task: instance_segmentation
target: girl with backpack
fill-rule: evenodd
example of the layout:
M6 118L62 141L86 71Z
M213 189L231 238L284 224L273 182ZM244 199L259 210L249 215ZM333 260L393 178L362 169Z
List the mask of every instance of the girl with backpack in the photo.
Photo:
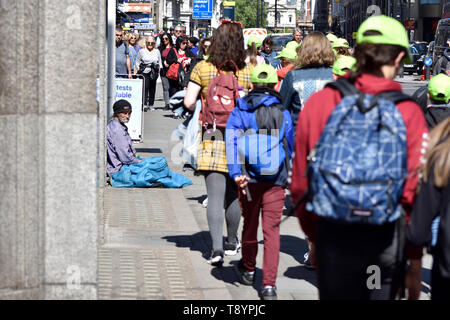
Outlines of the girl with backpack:
M421 249L405 245L406 224L413 205L418 180L417 171L420 164L420 152L424 134L428 131L423 114L417 104L401 93L401 86L394 79L402 62L407 63L411 60L408 37L404 26L395 19L381 15L370 17L359 26L354 56L356 60L356 72L350 72L308 98L298 119L290 189L294 203L298 205L296 212L303 230L311 242L313 249L310 258L317 271L320 299L331 300L381 300L394 299L404 283L408 290L408 299L418 299L420 292ZM405 275L405 259L409 259L409 268Z
M438 232L437 245L432 249L433 259L433 264L431 278L431 300L450 300L450 183L450 116L434 128L431 132L427 151L424 158L424 164L421 168L423 178L412 213L411 220L407 233L407 239L412 245L420 247L429 243L431 226L435 218L440 217Z
M242 25L238 22L226 20L222 22L212 37L211 46L209 50L207 60L199 61L192 71L184 101L186 108L194 111L198 94L202 99L202 137L197 158L198 170L205 178L208 200L207 217L212 243L212 253L209 263L214 266L222 266L224 254L229 255L234 255L238 252L240 245L237 236L241 213L239 205L236 183L229 177L226 158L224 137L226 122L233 108L238 95L237 91L243 94L247 93L250 87L250 77L252 68L245 63L244 43ZM218 77L225 79L233 88L233 92L227 93L228 97L211 98L211 91L219 87L224 90L217 81ZM223 238L224 207L228 234L224 247ZM216 109L218 103L223 103L220 107Z

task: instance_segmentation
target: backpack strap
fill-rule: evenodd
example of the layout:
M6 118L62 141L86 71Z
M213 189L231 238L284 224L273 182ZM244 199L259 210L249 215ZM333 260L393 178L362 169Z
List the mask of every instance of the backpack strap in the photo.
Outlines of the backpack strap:
M358 95L361 93L348 79L344 78L339 78L339 79L333 82L326 84L326 87L329 87L339 91L342 95L343 97L351 95Z
M405 94L400 91L385 91L387 92L383 92L377 95L378 96L388 100L394 103L395 104L397 104L404 101L412 101L418 103L410 96Z

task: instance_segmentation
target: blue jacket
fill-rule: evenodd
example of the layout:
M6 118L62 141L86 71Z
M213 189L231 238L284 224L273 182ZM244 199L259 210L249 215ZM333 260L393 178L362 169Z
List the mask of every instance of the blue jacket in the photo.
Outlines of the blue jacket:
M270 54L267 54L263 49L261 52L261 56L268 59L269 63L275 68L277 68L280 64L281 66L281 60L277 58L276 59L277 54L273 49Z
M281 85L280 94L283 98L282 102L285 108L290 110L293 123L295 128L298 116L300 112L303 108L306 101L312 94L323 89L326 84L333 81L332 69L328 67L308 67L306 68L294 69L287 74Z
M238 176L242 175L241 163L238 161L237 140L246 130L252 128L251 124L254 113L258 107L269 106L276 103L281 104L281 97L273 90L255 89L246 96L237 100L237 104L230 115L227 122L225 135L226 147L227 165L230 177L234 180ZM291 117L288 110L284 110L283 113L286 124L286 129L285 134L288 144L289 159L293 150L293 127ZM284 186L288 176L288 169L284 163L275 181L272 179L266 181L262 179L255 180L255 179L250 180L250 183L263 182L269 182L278 185Z

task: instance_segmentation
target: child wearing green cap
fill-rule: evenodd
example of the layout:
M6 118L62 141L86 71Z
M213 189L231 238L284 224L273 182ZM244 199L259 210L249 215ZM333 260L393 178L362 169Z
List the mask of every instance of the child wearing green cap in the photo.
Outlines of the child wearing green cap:
M250 36L248 40L247 45L246 55L247 57L245 61L248 65L248 62L254 66L263 64L268 62L261 54L261 43L262 45L260 38L256 36Z
M279 261L280 243L279 224L281 220L285 196L285 189L288 176L290 156L293 148L293 128L289 111L282 110L281 97L274 89L278 79L276 71L272 66L264 64L255 67L252 72L251 78L254 88L247 96L238 99L237 104L228 119L225 133L227 164L230 177L236 182L239 192L239 200L244 220L242 239L242 258L237 266L237 271L241 282L245 285L253 285L255 278L256 259L258 248L257 231L261 211L261 217L264 239L263 276L261 296L263 300L277 300L276 281ZM266 141L270 141L270 151L265 149Z
M398 20L385 16L371 16L358 28L355 53L357 71L346 75L310 96L300 113L296 129L295 154L292 163L292 181L290 189L302 229L312 244L311 262L316 268L319 281L319 296L321 300L394 300L404 283L410 300L418 299L421 289L421 266L422 248L404 242L407 220L405 216L410 217L415 198L418 179L417 172L420 162L422 142L428 131L423 113L415 102L402 93L401 85L393 80L398 72L401 61L411 61L408 36L404 27ZM376 192L368 192L375 182L384 180L390 183L376 185L380 198L375 200ZM397 191L395 198L389 190L394 184ZM394 169L398 172L396 179L391 178ZM382 202L386 204L381 209L377 206ZM409 266L405 273L406 258ZM390 122L389 131L384 127ZM307 199L306 203L298 200Z
M425 116L429 129L431 129L439 123L445 119L450 116L450 77L442 73L432 77L428 85L428 91L427 95L431 103L427 108Z

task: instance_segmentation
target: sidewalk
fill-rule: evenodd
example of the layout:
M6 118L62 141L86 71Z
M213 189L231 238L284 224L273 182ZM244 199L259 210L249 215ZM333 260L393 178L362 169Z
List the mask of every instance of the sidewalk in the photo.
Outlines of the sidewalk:
M256 282L253 287L241 285L233 268L241 257L240 253L232 257L225 256L225 262L222 268L213 268L206 262L212 252L205 209L201 204L206 197L206 190L203 177L193 176L192 172L182 172L182 164L174 164L171 160L171 152L177 141L171 141L171 132L183 121L172 119L170 111L163 111L162 91L161 84L158 83L155 106L157 110L144 112L144 142L134 146L142 157L155 156L165 156L172 171L183 174L193 181L193 185L180 189L170 189L158 188L152 189L106 188L104 197L105 219L105 242L99 252L99 299L206 300L258 300L261 283L261 271L263 250L261 230L258 237L260 239L256 275ZM314 271L309 271L301 265L307 245L296 217L291 217L281 225L281 244L280 261L277 282L279 300L318 300L317 283ZM239 234L242 232L242 219ZM427 295L423 294L423 298L427 300Z

